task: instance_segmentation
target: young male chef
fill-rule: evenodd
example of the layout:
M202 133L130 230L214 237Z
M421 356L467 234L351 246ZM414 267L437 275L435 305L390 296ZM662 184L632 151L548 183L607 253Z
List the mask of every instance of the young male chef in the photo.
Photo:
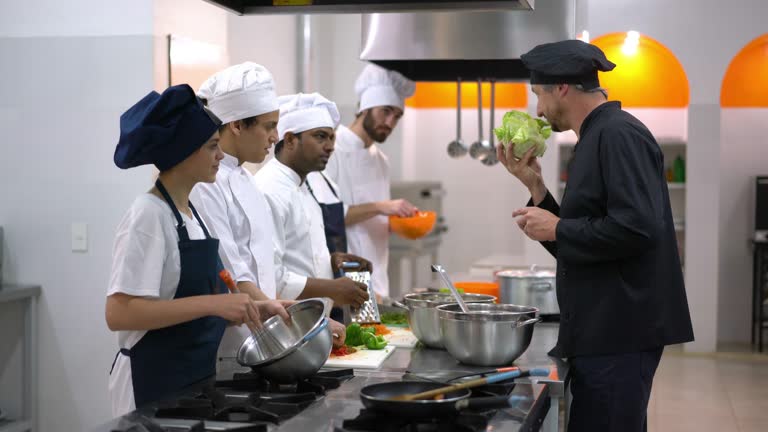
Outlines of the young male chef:
M257 172L255 179L270 205L274 225L277 271L277 298L288 299L315 297L330 297L337 306L346 305L360 306L368 297L365 285L345 277L334 279L334 273L344 261L358 262L361 270L371 270L370 262L360 257L340 252L330 253L327 246L321 209L308 188L305 180L309 173L323 170L334 149L335 129L341 120L336 104L317 93L299 94L279 97L280 119L278 126L279 141L275 147L275 157Z

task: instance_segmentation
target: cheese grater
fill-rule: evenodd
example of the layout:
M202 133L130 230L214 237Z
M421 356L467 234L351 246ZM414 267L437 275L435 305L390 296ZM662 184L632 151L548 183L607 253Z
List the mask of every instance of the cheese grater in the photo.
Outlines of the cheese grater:
M349 312L349 322L363 324L376 324L381 322L380 314L378 308L374 291L371 282L371 274L367 271L354 271L354 268L360 265L357 263L345 263L341 266L344 270L344 276L356 282L362 283L366 285L369 299L358 308L352 306L348 306Z

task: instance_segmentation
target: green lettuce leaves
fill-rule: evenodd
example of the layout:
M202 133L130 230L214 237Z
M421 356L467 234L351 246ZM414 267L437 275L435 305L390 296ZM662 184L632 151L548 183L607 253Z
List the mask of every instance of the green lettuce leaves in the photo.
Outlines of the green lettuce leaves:
M498 141L507 149L510 143L514 143L514 154L516 158L522 158L531 147L535 148L533 154L536 157L542 157L546 150L546 139L550 137L552 130L550 124L544 120L532 117L526 113L518 111L510 111L505 114L502 120L502 125L494 130L495 135Z

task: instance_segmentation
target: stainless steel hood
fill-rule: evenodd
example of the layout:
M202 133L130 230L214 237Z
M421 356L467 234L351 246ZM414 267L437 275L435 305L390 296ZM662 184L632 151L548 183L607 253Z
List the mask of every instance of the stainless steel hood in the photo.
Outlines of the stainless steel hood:
M527 79L528 73L519 59L522 54L539 44L575 38L575 0L538 0L533 11L459 12L409 13L391 14L363 14L362 31L362 50L360 58L399 72L416 81L454 81L458 78L465 80L482 80L513 81Z
M479 0L445 1L379 0L205 0L241 15L255 14L334 13L364 13L430 11L449 10L512 10L517 9L532 10L535 0Z

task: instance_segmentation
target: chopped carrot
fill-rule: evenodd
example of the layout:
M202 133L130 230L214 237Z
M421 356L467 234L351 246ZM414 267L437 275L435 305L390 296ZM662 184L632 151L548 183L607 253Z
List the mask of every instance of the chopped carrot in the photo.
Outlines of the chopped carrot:
M382 324L371 324L369 325L364 325L361 327L373 327L375 331L375 335L386 335L391 333L391 330L384 325Z

